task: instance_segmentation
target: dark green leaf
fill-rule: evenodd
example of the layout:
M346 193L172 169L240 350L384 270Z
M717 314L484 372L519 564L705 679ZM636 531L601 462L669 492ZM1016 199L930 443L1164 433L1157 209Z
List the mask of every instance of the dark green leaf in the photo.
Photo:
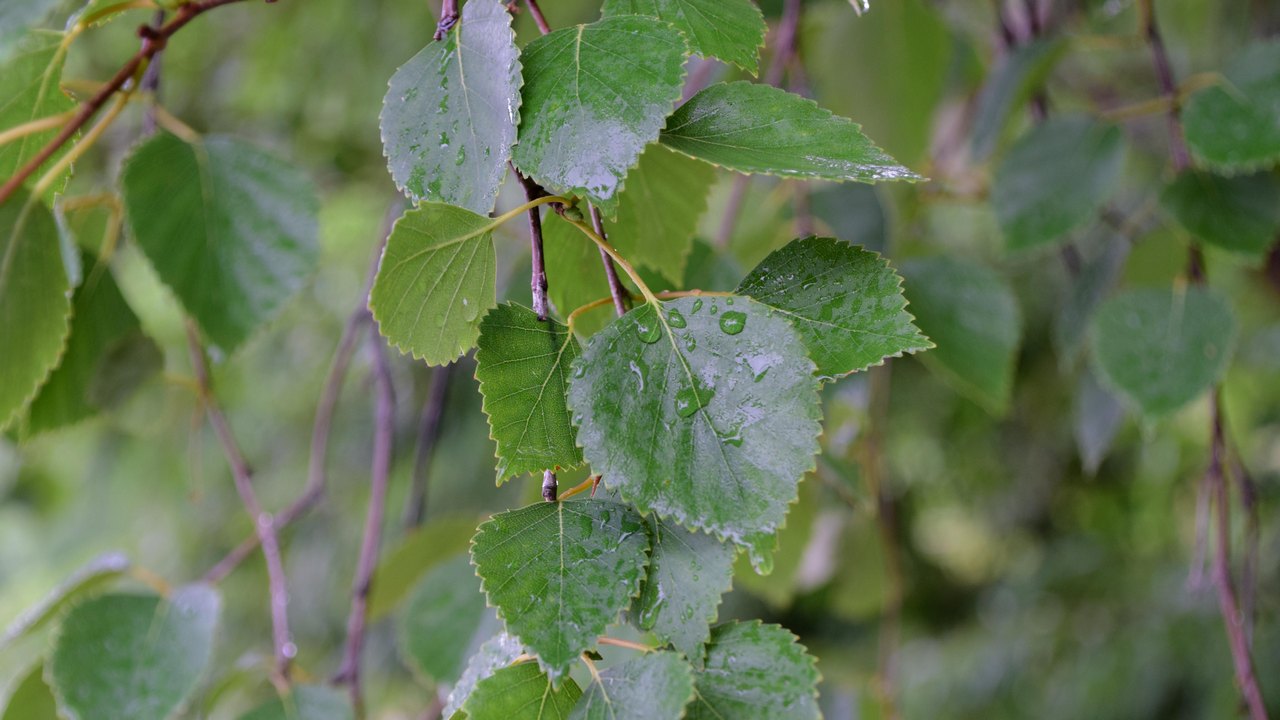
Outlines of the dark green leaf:
M832 236L874 252L884 252L889 231L885 209L874 186L862 184L835 184L811 183L808 199L811 213L821 229L820 234ZM787 203L790 208L794 203Z
M501 0L470 0L462 6L461 17L443 41L431 43L392 75L383 105L381 124L384 152L397 185L416 201L424 199L457 205L484 215L492 210L516 137L521 84L519 55L506 6Z
M466 556L462 555L435 568L422 579L405 608L400 620L399 643L403 654L420 676L434 683L450 683L456 681L465 666L473 638L492 612L484 603L479 580Z
M481 323L476 360L476 374L493 438L497 444L497 477L499 484L507 479L524 473L578 466L582 460L565 400L569 382L570 364L581 354L578 342L565 326L550 318L540 321L532 310L513 304L504 304L491 311Z
M13 691L9 698L4 713L0 716L0 720L59 720L55 699L51 690L43 678L44 665L36 665L26 676Z
M289 695L270 701L242 716L239 720L353 720L354 716L346 693L341 690L324 686L306 685L294 685Z
M1193 171L1181 175L1165 188L1161 196L1161 204L1186 230L1201 241L1231 251L1255 257L1261 257L1275 241L1280 227L1280 182L1271 171L1231 177Z
M1097 308L1109 294L1119 277L1130 250L1130 243L1118 235L1109 235L1102 251L1094 258L1088 260L1074 278L1065 298L1060 304L1053 330L1053 341L1059 356L1059 362L1065 369L1074 366L1083 348L1088 326Z
M649 544L642 519L631 509L613 501L589 500L538 504L499 514L481 526L473 542L472 557L490 603L497 607L509 630L539 657L539 664L559 683L581 651L594 646L597 636L620 615L638 591L647 559Z
M184 705L194 692L210 660L220 606L219 594L207 586L190 586L175 592L169 601L150 596L107 595L92 599L72 609L62 621L49 661L49 674L62 711L75 720L135 720L139 718L167 718Z
M479 325L485 313L496 305L495 271L496 259L492 236L497 222L461 208L438 203L425 203L405 213L396 223L387 242L368 304L384 336L403 352L409 352L433 365L448 364L474 346L479 334Z
M1250 45L1231 60L1224 69L1224 82L1197 93L1188 100L1182 114L1187 143L1197 158L1210 165L1230 170L1252 169L1275 162L1280 156L1280 41L1272 39Z
M886 357L895 357L933 347L914 325L901 289L901 279L878 254L829 238L809 238L796 240L771 254L743 280L737 291L782 313L800 333L820 375L837 378L882 363Z
M0 129L6 129L68 111L75 106L59 87L66 54L59 50L64 34L46 31L32 31L20 37L13 47L13 56L0 67ZM29 161L57 133L58 127L25 136L0 145L0 178L8 178ZM69 144L60 148L42 168L46 170L68 150ZM0 36L6 35L9 28L4 22L6 10L0 10ZM5 6L36 5L26 0L18 0ZM61 182L52 186L49 196L63 186ZM18 203L16 197L8 203Z
M900 165L870 141L853 121L837 116L802 97L770 86L743 82L714 84L700 92L674 112L660 138L664 144L690 156L746 174L762 173L790 177L873 182L892 180L917 180L921 178Z
M501 669L477 684L462 709L468 717L478 720L567 720L574 706L582 695L581 690L573 680L565 678L557 690L548 676L541 671L536 663L526 662Z
M1012 147L995 172L992 202L1008 247L1014 251L1050 243L1090 221L1109 197L1123 167L1125 154L1123 134L1117 127L1101 124L1084 116L1057 116L1035 127Z
M757 568L767 573L774 536L795 496L798 481L813 465L820 425L815 370L795 329L771 309L744 296L684 298L636 308L593 337L578 364L568 396L586 458L607 484L646 513L652 512L684 526L702 530L747 547Z
M124 199L134 237L164 283L169 286L212 343L229 353L279 310L302 286L318 260L317 219L318 204L313 186L303 173L251 146L229 137L210 137L191 144L163 132L136 149L126 161L121 176Z
M130 560L122 553L110 552L97 557L75 571L60 585L52 591L39 603L16 618L0 639L0 650L17 639L38 629L55 617L73 601L108 582L121 576L130 566Z
M385 554L376 571L377 581L371 590L369 605L369 619L377 620L391 613L409 594L427 572L441 562L468 548L477 523L472 516L445 516L432 519L403 538L398 545Z
M477 683L489 677L496 671L509 665L524 653L524 648L517 639L503 631L482 644L476 653L472 655L463 673L450 692L442 714L446 718L453 718L473 692Z
M629 14L646 15L670 23L687 36L693 52L704 57L713 57L738 66L754 75L757 73L759 52L764 43L767 26L759 9L749 0L605 0L602 13L606 17Z
M1077 388L1073 428L1082 468L1090 475L1094 475L1107 455L1126 415L1124 406L1117 397L1105 389L1091 372L1082 372Z
M673 652L654 652L639 656L599 673L588 687L570 716L571 720L680 720L684 715L685 706L694 698L693 674L688 662Z
M1171 413L1197 397L1221 378L1228 364L1236 332L1235 319L1228 301L1211 291L1198 286L1178 290L1144 289L1126 292L1106 302L1096 315L1091 330L1095 363L1103 381L1150 419Z
M648 574L634 609L637 624L643 629L653 632L659 639L670 643L693 662L700 663L703 655L702 649L709 636L710 624L716 619L721 597L731 586L736 548L707 534L695 533L652 516L649 521L652 538L652 549Z
M655 139L681 93L687 49L685 38L668 24L642 16L622 16L556 31L531 42L522 53L525 80L519 140L513 155L516 166L550 190L586 197L611 216L616 212L617 196L629 168L635 165L644 147Z
M979 94L973 123L972 150L975 159L984 160L991 154L1015 109L1025 104L1035 89L1042 86L1047 76L1069 45L1061 38L1036 40L1016 47L993 69Z
M994 413L1004 413L1009 403L1021 330L1021 317L1015 296L1004 278L985 266L947 255L903 263L901 270L906 279L906 292L918 325L936 344L936 349L922 356L923 361L964 393Z
M817 703L818 674L814 660L787 630L777 625L765 625L756 621L726 624L713 629L705 667L695 678L696 697L686 716L687 720L718 720L731 717L736 720L817 719L821 717Z

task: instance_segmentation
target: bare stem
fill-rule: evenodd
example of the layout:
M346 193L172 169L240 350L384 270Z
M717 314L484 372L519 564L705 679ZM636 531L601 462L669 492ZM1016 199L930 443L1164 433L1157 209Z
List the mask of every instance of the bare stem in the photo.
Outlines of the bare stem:
M433 370L430 390L421 414L410 496L405 513L405 526L409 529L419 527L425 519L429 492L430 464L440 435L442 418L450 385L453 366L447 365Z
M459 17L458 4L457 0L444 0L441 7L440 18L433 38L436 42L443 40L447 33L456 23Z
M529 231L531 252L531 285L533 308L540 322L546 320L548 313L548 302L547 298L548 282L545 268L543 235L540 211L536 206L528 210ZM521 173L512 166L513 171L523 187L528 201L532 201L547 194L543 188L534 181Z
M1181 105L1177 86L1174 79L1171 63L1159 29L1154 7L1153 0L1140 0L1139 6L1143 25L1143 33L1151 50L1157 79L1162 93L1168 102L1167 123L1170 140L1170 152L1175 171L1181 173L1190 167L1190 157L1184 135L1180 118Z
M537 0L525 0L525 3L528 8L531 15L541 34L545 35L550 33L551 30L538 4Z
M157 52L148 64L141 83L142 90L149 95L151 103L143 118L143 136L149 136L155 133L157 125L155 107L159 100L159 92L161 81L161 71L163 52ZM166 16L165 9L157 9L151 27L158 32L163 27Z
M600 250L602 262L615 308L616 314L620 317L627 312L627 300L630 294L622 284L611 256L602 246ZM600 213L596 207L591 206L590 212L594 231L602 240L607 242L607 238Z

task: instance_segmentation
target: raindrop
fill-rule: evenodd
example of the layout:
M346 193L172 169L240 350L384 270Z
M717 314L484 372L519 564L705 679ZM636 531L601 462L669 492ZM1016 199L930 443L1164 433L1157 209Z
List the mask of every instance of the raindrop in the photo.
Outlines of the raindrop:
M683 418L689 417L708 403L715 393L709 389L703 389L700 393L690 386L677 392L675 399L675 408L679 416Z
M671 327L678 328L684 328L687 326L687 322L683 315L677 310L673 309L669 311L668 317L668 321Z
M736 335L742 332L745 327L746 317L744 313L737 311L728 311L720 318L720 327L723 332L730 335Z
M686 350L691 352L695 350L697 346L696 337L691 333L686 333L683 337Z
M691 313L694 314L698 313L700 311L704 304L702 299L695 299L691 309Z
M659 340L661 333L661 329L655 319L646 318L637 320L636 325L636 333L640 340L648 344L653 344Z

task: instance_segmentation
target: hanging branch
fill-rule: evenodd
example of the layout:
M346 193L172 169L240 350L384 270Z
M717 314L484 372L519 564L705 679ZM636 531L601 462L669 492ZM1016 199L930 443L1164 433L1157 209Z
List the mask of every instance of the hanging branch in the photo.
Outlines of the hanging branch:
M541 34L545 35L550 33L551 30L538 4L537 0L525 0L526 5L533 19Z
M620 280L616 267L612 259L603 248L599 248L600 253L616 313L620 317L627 312L627 299L630 295ZM601 238L607 241L607 236L604 229L601 215L596 207L591 206L590 213L594 231Z
M421 414L409 501L406 506L404 522L406 529L418 528L425 520L429 490L430 464L440 435L442 418L451 381L453 365L446 365L433 370L429 393Z

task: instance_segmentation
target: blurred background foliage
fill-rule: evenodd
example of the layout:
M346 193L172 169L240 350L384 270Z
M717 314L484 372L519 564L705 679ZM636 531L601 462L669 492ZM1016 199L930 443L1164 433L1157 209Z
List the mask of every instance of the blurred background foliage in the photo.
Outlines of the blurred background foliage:
M943 253L994 268L1013 287L1022 321L1015 373L1007 409L981 404L922 357L828 385L823 456L790 515L772 576L758 577L743 563L720 617L761 617L790 627L821 660L823 705L829 718L880 718L886 652L901 714L910 718L1222 718L1238 706L1228 649L1210 580L1198 563L1197 489L1207 461L1209 414L1206 398L1157 423L1142 422L1097 387L1081 358L1062 352L1054 329L1072 288L1069 274L1052 250L1007 253L988 200L993 164L1031 124L1025 87L992 101L1004 62L994 4L972 0L875 0L861 17L843 0L806 1L801 41L806 89L825 106L862 123L868 135L933 182L916 186L810 186L809 205L819 230L891 255L896 263ZM165 108L201 132L234 134L275 150L309 172L322 189L320 270L275 322L215 368L215 382L269 508L284 507L303 486L315 403L343 323L358 305L368 266L398 200L382 156L377 120L387 77L431 38L435 9L420 0L287 0L268 6L238 5L203 16L165 51L162 95ZM0 439L0 620L8 621L90 558L114 549L173 584L194 580L251 530L192 390L180 311L127 237L110 259L123 293L163 352L163 371L126 402L97 418L31 437ZM1229 435L1261 488L1254 656L1273 705L1280 690L1280 526L1276 523L1280 449L1280 255L1249 263L1209 248L1209 283L1230 297L1242 330L1223 392ZM337 660L365 505L372 429L369 355L360 350L339 405L331 448L328 498L284 535L300 673L323 679ZM1095 113L1159 96L1131 0L1057 0L1051 34L1060 40L1029 72L1041 79L1051 113ZM378 582L408 588L426 563L447 560L484 515L537 500L536 478L493 487L493 451L468 358L451 373L440 442L430 460L428 525L447 528ZM1168 174L1165 118L1149 113L1125 120L1126 168L1112 200L1136 242L1119 272L1119 285L1170 287L1184 270L1188 238L1149 208ZM764 255L794 236L793 183L755 178L726 245L717 243L734 180L722 172L704 218L687 285L727 290ZM222 584L226 605L215 667L251 670L212 677L191 717L230 717L272 695L261 671L268 650L265 571L256 555ZM1159 14L1178 78L1219 69L1246 41L1277 29L1280 7L1265 0L1159 0ZM404 357L396 357L397 447L387 537L390 552L407 536L398 519L410 487L419 417L434 374ZM433 693L398 657L393 618L375 624L367 670L376 718L417 718ZM104 78L138 46L134 29L149 16L137 10L73 44L67 78ZM113 183L121 158L140 136L137 115L119 124L78 167L67 195L92 194ZM526 246L520 222L499 231L500 294L528 303ZM593 20L599 9L594 0L546 0L544 9L553 28ZM0 689L20 681L42 636L0 652ZM1087 258L1124 239L1100 220L1071 236ZM881 525L865 471L868 451L883 456L881 483L895 521ZM887 392L882 428L868 439L874 396ZM528 16L516 20L522 44L537 34ZM716 64L692 71L723 79L736 71ZM519 188L506 187L499 208L515 206ZM103 220L86 216L84 234L102 233ZM1021 3L1008 4L1012 23L1025 22ZM766 15L775 22L782 2L764 1Z

